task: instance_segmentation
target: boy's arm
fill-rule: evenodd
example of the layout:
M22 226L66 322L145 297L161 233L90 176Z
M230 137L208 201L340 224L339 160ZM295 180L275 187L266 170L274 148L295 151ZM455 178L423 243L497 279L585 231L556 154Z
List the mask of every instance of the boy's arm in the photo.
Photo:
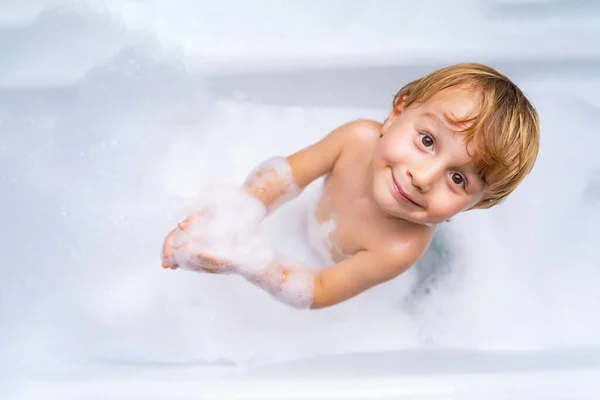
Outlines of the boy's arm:
M413 265L424 252L430 240L429 234L400 245L383 246L378 250L362 250L352 257L320 271L311 266L305 265L272 253L260 261L255 254L246 259L235 262L228 260L220 260L209 254L195 254L194 264L199 266L198 270L214 273L230 273L239 274L252 283L260 287L281 302L296 308L304 308L319 309L334 305L351 298L372 287L394 278ZM190 223L186 223L179 227L183 230L188 229Z
M253 204L258 200L264 208L258 217L258 222L276 209L280 205L298 196L305 187L313 181L331 171L342 152L345 145L351 138L353 133L363 125L365 121L354 121L336 128L321 140L285 158L277 157L267 160L255 168L248 176L241 189L249 194ZM172 249L176 234L189 224L184 221L168 234L163 244L163 268L175 269L179 266L173 257L174 253Z
M413 265L422 254L426 246L425 240L418 244L416 240L400 248L382 251L369 250L359 252L351 258L340 262L321 271L317 272L312 268L287 260L278 260L272 263L265 273L257 276L245 276L248 280L262 288L280 301L294 307L317 309L328 307L337 304L353 297L370 288L394 278Z
M330 172L333 168L351 134L362 121L356 121L344 125L334 130L321 140L285 158L277 157L267 160L255 168L248 176L243 186L244 190L262 202L268 213L272 212L280 205L298 196L306 186L316 179Z

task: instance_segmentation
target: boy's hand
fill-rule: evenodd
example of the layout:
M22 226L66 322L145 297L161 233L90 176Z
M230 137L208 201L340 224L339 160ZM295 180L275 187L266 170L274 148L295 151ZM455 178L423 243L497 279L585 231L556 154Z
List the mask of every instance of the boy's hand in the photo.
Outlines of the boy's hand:
M178 224L177 228L170 232L164 241L162 267L173 269L181 268L196 271L226 274L253 274L264 270L274 255L268 240L261 233L260 224L265 216L265 207L262 202L238 187L233 189L224 188L208 191L199 199L190 213L191 217Z
M233 267L232 262L216 257L204 251L200 251L190 255L186 260L186 268L192 270L199 272L216 273L231 273ZM183 231L187 229L195 222L195 218L191 217L178 224L178 228L171 231L166 238L163 245L163 258L162 267L166 269L176 269L180 267L174 255L174 244L178 230ZM180 252L186 252L190 245L190 242L182 242L175 249Z
M176 232L177 228L169 233L166 238L163 244L162 265L163 268L167 269L169 268L174 269L178 268L178 266L173 259L173 255L172 246Z

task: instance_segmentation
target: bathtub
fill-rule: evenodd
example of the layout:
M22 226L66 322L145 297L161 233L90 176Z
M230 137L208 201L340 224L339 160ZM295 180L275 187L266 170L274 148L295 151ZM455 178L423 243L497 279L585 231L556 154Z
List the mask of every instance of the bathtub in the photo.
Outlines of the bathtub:
M417 350L331 354L249 368L225 361L212 363L140 363L89 359L84 362L62 365L33 372L20 382L16 397L23 400L144 399L356 399L505 400L600 399L600 348L552 348L536 350L475 350L431 347ZM245 67L237 71L213 72L208 73L208 85L217 99L229 100L239 98L239 93L244 93L244 101L266 104L343 107L388 108L383 100L394 96L390 88L435 68L438 64L418 63L343 68L339 66L266 69ZM597 77L600 60L592 57L584 60L518 60L504 63L501 67L516 80L530 78L532 69L546 77Z
M597 113L597 106L591 106L600 86L600 54L597 50L597 6L579 1L572 10L562 3L537 5L514 2L490 1L492 11L511 20L507 25L483 19L488 41L499 47L478 46L439 53L434 46L416 56L410 49L366 59L358 54L329 58L324 54L280 62L275 50L271 61L207 63L200 50L197 58L190 50L184 63L191 76L178 69L159 68L141 58L151 69L138 86L133 73L113 80L113 71L121 69L131 72L127 60L139 54L128 48L130 38L122 26L88 11L46 12L25 28L5 28L11 39L2 43L17 54L13 65L0 65L0 111L8 110L2 123L17 115L14 127L35 134L34 124L51 131L50 149L37 152L40 169L10 182L18 189L2 193L3 225L23 227L33 218L39 223L43 238L34 240L63 272L74 273L80 265L77 257L62 265L63 254L78 253L73 248L54 250L68 240L85 238L74 223L59 231L53 229L79 210L68 208L88 200L85 192L77 202L62 204L45 172L61 157L70 163L61 173L86 183L85 164L77 164L81 154L69 151L71 142L102 140L105 129L93 130L94 124L114 128L104 117L124 117L128 110L109 107L124 97L141 103L166 92L184 103L196 97L184 90L196 84L195 73L202 75L202 86L217 101L318 108L378 110L375 114L384 118L395 92L403 84L441 66L460 61L475 61L493 64L517 82L526 81L539 88L551 82L590 96L577 107ZM597 305L576 312L569 322L557 315L556 328L574 321L581 329L563 337L570 340L535 345L535 336L524 346L479 350L474 346L413 346L406 350L336 352L250 367L227 360L199 362L137 361L129 359L85 357L40 364L23 372L11 365L0 369L0 394L14 400L155 399L348 399L510 400L600 399L600 351L596 324L586 322L597 317ZM13 269L0 284L3 296L0 311L13 322L0 324L2 345L32 334L36 326L77 325L80 321L68 314L53 320L72 298L62 296L66 287L53 269L44 269L10 230L2 238L18 255L7 264L22 262L31 268ZM575 275L565 293L571 301L579 295L580 285L593 303L598 269ZM25 351L32 360L45 345L43 338L3 350L16 365ZM533 28L526 32L532 41L528 52L517 47L519 36L513 28L522 14ZM596 210L600 185L597 179L581 192L586 199L579 207ZM124 219L154 212L132 195L132 205L124 205ZM158 224L146 227L153 237L138 250L149 253L166 227ZM553 21L556 36L546 36L546 26L534 17L539 7ZM77 108L77 92L93 93L85 99L98 100L90 110ZM185 7L168 11L202 15L199 3L191 2ZM97 229L105 236L120 232L113 229L122 219L116 218ZM142 300L130 302L132 321L145 311ZM124 321L108 318L104 321L118 338ZM27 159L18 154L14 158L16 171L29 169ZM28 118L27 108L46 110L39 121ZM582 246L593 265L598 253L594 245ZM123 2L123 10L134 15L141 2ZM12 138L1 144L22 150L29 147ZM557 17L570 12L583 23L566 22ZM511 320L504 330L518 330L523 320ZM119 283L94 274L99 286ZM140 118L131 125L116 126L125 134L133 131ZM165 6L155 0L156 13L152 18L160 19ZM179 14L167 24L155 24L163 28L186 20ZM175 83L172 93L160 85L171 77ZM108 103L103 96L104 87L117 93ZM96 40L96 53L83 53L89 48L88 39ZM49 64L28 63L41 53ZM109 57L123 47L127 48L116 62ZM96 237L91 237L82 247L94 249ZM136 332L142 336L146 322L142 317ZM224 310L225 319L236 320L237 314ZM114 187L98 178L101 189ZM60 142L63 130L74 135ZM154 253L142 262L156 263ZM555 42L564 45L565 51L556 51ZM145 86L156 86L156 92L145 92ZM111 159L126 153L118 148ZM533 206L521 196L523 207ZM113 144L107 139L101 145L110 148ZM103 257L102 251L85 260ZM5 170L13 173L12 159ZM95 310L102 318L109 311ZM78 134L89 127L91 135ZM180 287L173 285L165 290L177 291ZM30 182L38 185L32 195ZM14 6L18 18L23 10ZM113 8L122 4L106 1ZM61 142L69 148L61 152ZM21 216L21 208L31 210ZM128 256L129 248L118 256ZM63 109L65 117L55 115ZM61 129L50 130L57 123ZM150 304L152 296L143 297Z
M442 350L346 354L325 356L242 371L233 366L217 365L192 366L158 365L79 365L68 371L41 374L28 380L18 398L30 400L71 399L75 400L92 399L306 399L422 399L441 400L512 399L516 400L545 399L597 399L600 392L600 350L593 349L575 351L499 352Z

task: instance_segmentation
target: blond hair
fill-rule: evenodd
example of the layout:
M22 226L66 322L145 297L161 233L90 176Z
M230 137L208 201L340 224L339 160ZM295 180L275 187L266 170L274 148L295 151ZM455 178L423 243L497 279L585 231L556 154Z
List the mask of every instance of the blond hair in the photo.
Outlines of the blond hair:
M474 151L471 155L479 174L487 186L482 203L482 208L489 208L500 202L514 190L531 170L537 157L539 146L539 120L537 112L519 88L508 78L496 70L481 64L459 64L440 69L406 85L395 96L393 102L394 109L403 104L405 108L415 104L422 104L441 91L450 88L465 88L475 91L481 100L476 115L461 120L445 115L449 122L463 128L458 131L465 135L466 144L474 143Z

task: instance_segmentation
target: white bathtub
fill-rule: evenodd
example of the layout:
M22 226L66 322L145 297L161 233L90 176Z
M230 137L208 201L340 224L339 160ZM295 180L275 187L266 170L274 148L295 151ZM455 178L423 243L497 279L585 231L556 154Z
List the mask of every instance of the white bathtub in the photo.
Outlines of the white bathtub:
M583 334L592 345L573 346L574 339L564 345L537 346L542 350L479 351L467 349L426 347L415 350L327 355L254 368L241 368L232 363L128 363L124 361L105 362L91 357L84 362L61 363L3 376L11 399L25 400L144 399L368 399L521 400L600 399L600 348L597 341ZM590 35L597 34L599 26L580 3L575 9L583 22L572 27L566 22L553 20L558 30L549 42L563 40L564 51L554 51L553 44L547 45L544 25L532 17L530 38L536 38L531 52L512 50L518 36L511 27L499 29L499 21L487 31L489 41L499 44L497 49L482 47L438 54L433 47L416 58L408 48L396 56L363 59L356 54L346 59L340 56L331 63L323 56L291 61L275 66L265 62L232 65L185 61L192 71L200 71L216 100L240 100L263 104L368 109L387 110L395 92L403 84L439 66L458 61L475 61L492 64L518 82L566 82L564 87L572 87L572 82L595 98L600 82L600 53ZM49 104L49 115L64 107L69 112L77 88L69 87L119 47L125 35L117 28L115 35L119 39L104 48L99 44L99 56L80 60L77 45L64 69L61 56L47 55L54 63L54 71L36 70L35 65L25 63L27 54L17 61L32 70L9 66L2 82L0 105L15 114L33 104ZM26 297L45 289L45 296L57 298L62 294L45 284L25 286L37 277L56 278L41 268L30 277L15 273L13 282L10 275L1 288L22 302L0 304L16 322L23 309L32 311L44 306ZM31 28L32 36L41 41L54 31L60 32L47 40L51 47L77 36L80 17L75 19L47 17L54 25L45 22ZM47 226L54 227L70 214L48 199L42 187L35 198L23 189L23 194L4 196L15 201L6 210L21 202L33 209L44 201L46 207L56 206ZM530 5L511 5L507 2L491 1L492 7L517 17L522 12L531 17ZM29 40L29 30L8 32L34 55L41 51ZM7 226L30 221L6 212ZM570 31L576 39L587 38L574 48L568 48L569 38L563 35ZM572 320L578 322L598 316L581 311ZM92 23L84 34L92 36L103 30ZM592 200L600 191L597 183L587 189ZM104 82L117 91L122 83L110 81L110 75ZM9 331L6 324L0 328L11 339L20 335ZM584 284L589 278L579 276L571 282ZM543 8L562 14L560 5ZM162 80L161 70L157 68L155 86ZM507 329L520 329L519 321L515 320ZM55 121L49 117L40 124L52 125ZM224 310L225 318L235 318L235 314ZM13 232L8 230L2 239L13 238ZM90 117L85 111L74 116ZM23 251L18 241L12 246ZM598 10L590 1L590 11ZM43 240L53 243L49 235ZM91 119L101 123L103 118Z
M201 364L155 364L88 361L84 363L58 366L52 370L42 370L29 374L16 391L19 400L145 399L387 399L492 400L499 399L545 400L562 399L600 399L600 348L552 349L533 351L485 351L431 348L422 350L356 353L323 356L255 368L240 368L231 363ZM226 75L214 73L207 79L217 99L231 99L243 92L246 100L267 104L305 105L344 107L387 108L383 99L389 98L397 85L436 67L428 64L350 68L263 70L251 72L228 71ZM597 77L600 61L591 58L577 61L538 60L534 61L523 60L506 63L501 67L516 80L529 77L531 69L546 77Z
M322 357L245 371L241 371L232 366L120 365L85 365L73 366L71 372L41 374L28 380L18 398L30 400L137 399L384 399L476 400L481 399L512 399L516 400L547 399L597 399L600 394L600 351L594 349L573 351L507 352L447 351L441 350L350 354Z

